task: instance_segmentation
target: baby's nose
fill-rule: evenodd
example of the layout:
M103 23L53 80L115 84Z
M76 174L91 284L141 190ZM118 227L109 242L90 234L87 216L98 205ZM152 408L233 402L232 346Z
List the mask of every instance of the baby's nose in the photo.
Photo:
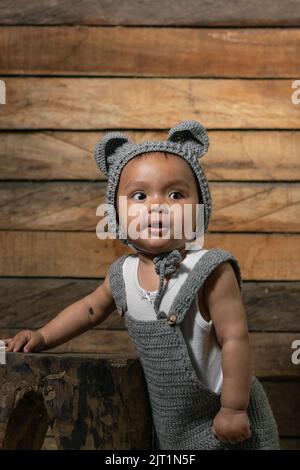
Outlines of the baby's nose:
M155 198L151 200L150 199L148 210L154 213L168 213L169 211L169 205L164 199L160 198L159 201L159 203Z

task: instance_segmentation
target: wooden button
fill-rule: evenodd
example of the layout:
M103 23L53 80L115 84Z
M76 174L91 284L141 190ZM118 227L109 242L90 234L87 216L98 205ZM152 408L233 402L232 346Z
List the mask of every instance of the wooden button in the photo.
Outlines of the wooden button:
M175 322L176 324L177 316L174 314L170 314L167 318L167 320L168 324L173 325Z

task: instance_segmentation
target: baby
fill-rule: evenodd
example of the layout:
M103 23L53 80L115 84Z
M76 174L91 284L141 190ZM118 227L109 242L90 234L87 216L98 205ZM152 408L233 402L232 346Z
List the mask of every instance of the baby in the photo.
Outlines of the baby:
M252 372L246 312L241 297L241 279L238 261L228 252L221 249L203 249L199 236L199 208L203 210L200 233L207 231L212 207L209 187L198 158L207 153L209 142L206 128L198 121L182 121L170 130L167 141L147 141L140 144L133 143L124 133L108 132L96 145L94 154L97 165L108 178L106 198L109 228L123 243L133 248L136 253L123 255L112 263L104 281L95 291L69 306L39 330L23 330L14 337L6 340L8 351L34 352L55 347L101 323L116 309L124 319L129 336L133 342L142 364L148 388L155 431L155 445L160 449L279 449L278 431L275 420L263 387ZM192 232L186 233L187 221L192 225ZM191 209L186 218L186 207Z

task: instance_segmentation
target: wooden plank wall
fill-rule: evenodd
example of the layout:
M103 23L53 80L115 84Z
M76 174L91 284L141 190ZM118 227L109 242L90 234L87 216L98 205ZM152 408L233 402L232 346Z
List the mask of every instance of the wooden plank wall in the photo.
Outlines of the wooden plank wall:
M300 449L300 367L291 362L292 342L300 338L299 297L300 275L299 251L300 123L300 106L292 103L292 82L300 78L300 8L298 0L208 1L104 1L71 2L2 0L0 11L0 74L6 85L6 104L0 106L0 192L1 196L0 215L0 337L7 337L24 328L38 328L68 305L90 292L102 281L112 261L128 250L118 241L100 241L95 234L97 206L104 201L106 177L97 170L92 155L95 142L108 130L125 130L137 142L150 138L166 139L167 130L182 119L198 119L208 127L211 145L208 154L202 162L211 186L213 202L212 220L205 241L205 248L220 247L231 251L240 261L243 279L243 298L247 309L255 369L268 394L278 422L283 448ZM122 322L115 311L107 320L96 328L56 349L56 351L130 353L134 351ZM43 448L56 448L50 431Z

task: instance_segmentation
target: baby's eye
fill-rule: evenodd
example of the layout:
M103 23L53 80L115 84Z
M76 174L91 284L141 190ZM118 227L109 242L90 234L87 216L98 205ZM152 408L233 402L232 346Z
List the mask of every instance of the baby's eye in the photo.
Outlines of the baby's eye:
M181 193L177 191L174 191L169 194L178 194L182 196L183 197L182 193ZM175 199L177 199L176 197Z
M145 193L141 192L143 191L139 191L135 193L132 195L132 197L134 200L134 196L139 195L144 195L145 197ZM142 200L138 198L138 199L135 200Z

